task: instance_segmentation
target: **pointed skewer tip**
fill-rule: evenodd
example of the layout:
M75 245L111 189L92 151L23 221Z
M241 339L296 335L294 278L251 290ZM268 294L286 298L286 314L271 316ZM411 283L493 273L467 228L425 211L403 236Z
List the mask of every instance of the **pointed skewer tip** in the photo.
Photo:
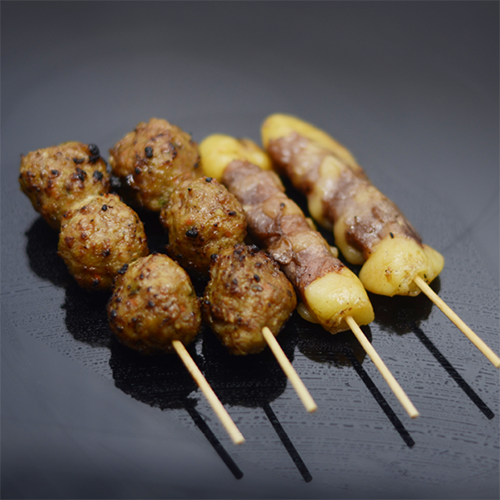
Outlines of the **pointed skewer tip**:
M464 334L497 369L500 368L500 359L484 341L469 327L465 323L432 289L421 277L415 276L414 282L420 289L452 322Z
M299 398L308 412L311 413L317 410L317 406L312 397L285 354L270 329L267 326L262 329L262 333L266 341L281 367L293 386Z
M380 373L386 381L392 391L408 414L412 419L418 417L419 413L413 404L378 354L372 345L368 340L355 320L352 316L348 316L345 318L348 325Z
M234 444L239 445L245 442L245 439L224 407L200 370L180 340L173 340L172 344L176 352L195 381L230 436Z

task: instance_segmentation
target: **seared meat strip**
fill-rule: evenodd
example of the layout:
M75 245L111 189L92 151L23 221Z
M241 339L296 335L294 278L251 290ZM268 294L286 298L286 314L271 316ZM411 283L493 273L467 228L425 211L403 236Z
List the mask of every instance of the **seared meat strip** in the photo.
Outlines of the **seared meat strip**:
M431 282L442 270L444 259L438 252L423 243L420 237L395 204L370 183L366 175L346 149L320 130L296 118L284 115L272 115L263 124L262 131L264 144L275 163L276 169L290 178L294 186L307 196L311 215L323 226L333 228L336 244L349 262L364 265L360 273L360 279L369 291L385 295L416 295L421 291L413 282L416 275L420 276L427 282Z
M293 285L303 304L299 308L299 312L309 320L321 323L324 328L333 333L349 329L345 319L349 315L362 325L373 321L373 311L365 290L356 276L333 255L327 243L317 231L312 230L300 208L284 194L284 188L276 174L270 171L264 171L260 167L249 162L245 153L248 143L232 139L232 161L223 169L222 181L241 203L245 212L249 231L280 265L284 273ZM205 151L208 143L213 149L218 147L212 136L204 140L200 146L201 151ZM210 155L204 156L202 152L203 168L209 173L211 168Z

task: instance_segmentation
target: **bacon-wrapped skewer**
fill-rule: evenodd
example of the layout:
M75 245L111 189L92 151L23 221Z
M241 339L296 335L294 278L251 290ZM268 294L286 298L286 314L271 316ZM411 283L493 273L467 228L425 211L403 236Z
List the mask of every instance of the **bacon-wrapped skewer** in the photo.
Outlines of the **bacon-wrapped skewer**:
M347 260L352 263L363 265L359 274L360 280L368 291L386 296L403 295L415 296L423 291L483 353L496 367L500 367L500 359L437 295L428 285L443 270L444 258L440 253L423 243L420 237L398 208L372 184L349 151L323 131L297 118L281 114L275 114L266 119L262 127L263 144L273 160L278 171L287 175L295 187L307 195L310 214L322 225L333 229L336 243Z
M411 417L418 417L418 412L366 338L359 326L369 324L374 318L373 309L363 286L355 274L333 255L331 249L320 233L312 229L300 208L285 195L282 183L274 172L264 170L254 163L260 157L267 158L257 145L248 140L239 141L228 136L212 135L200 143L202 166L206 174L219 178L238 199L245 210L249 232L269 253L280 265L283 271L293 285L302 302L299 312L305 319L319 323L332 334L351 328ZM221 154L221 150L230 152Z
M232 355L245 355L259 353L268 345L291 382L308 412L316 411L317 406L281 348L275 337L280 331L296 307L296 297L292 286L280 270L276 262L255 247L242 245L248 230L242 205L228 190L213 177L202 177L189 182L184 182L172 192L169 202L161 209L160 220L169 234L168 253L190 271L203 276L209 274L210 278L202 302L204 318L215 334Z

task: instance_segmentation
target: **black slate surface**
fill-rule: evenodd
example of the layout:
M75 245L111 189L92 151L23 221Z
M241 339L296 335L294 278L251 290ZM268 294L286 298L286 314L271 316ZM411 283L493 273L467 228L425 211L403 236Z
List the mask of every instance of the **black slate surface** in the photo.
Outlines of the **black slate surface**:
M259 140L259 124L272 112L292 113L325 129L351 149L375 184L398 204L428 243L444 253L446 266L434 288L490 346L499 352L498 268L498 4L494 2L253 2L2 2L2 143L1 162L2 252L2 366L2 498L337 498L460 499L499 498L498 372L427 299L372 297L377 320L363 329L422 415L411 421L350 332L333 337L294 316L279 339L320 408L309 416L268 352L240 362L229 357L205 330L190 350L247 440L236 448L176 358L145 360L119 346L109 333L104 312L107 294L91 295L77 288L56 254L57 237L37 215L18 187L19 154L69 140L97 143L104 153L136 124L157 115L190 131L197 142L215 131ZM147 227L155 247L161 248L166 238L150 218Z

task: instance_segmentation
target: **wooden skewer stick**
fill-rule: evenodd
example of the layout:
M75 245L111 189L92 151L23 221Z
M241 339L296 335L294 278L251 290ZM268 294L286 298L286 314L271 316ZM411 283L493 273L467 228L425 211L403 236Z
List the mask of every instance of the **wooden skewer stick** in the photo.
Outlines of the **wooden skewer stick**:
M235 444L242 444L245 440L233 421L207 381L180 340L173 340L172 343L174 348L195 381L212 407L221 422Z
M310 394L295 370L271 331L268 327L264 327L262 333L265 339L280 365L293 386L297 394L308 412L313 412L317 410L317 406Z
M419 416L419 413L394 377L364 334L361 329L352 316L347 316L346 321L354 334L379 371L386 381L391 389L411 418L415 418Z
M421 277L417 276L414 280L415 283L427 296L469 339L481 352L496 368L500 368L500 359L482 340L474 331L470 329L458 315L440 298Z

